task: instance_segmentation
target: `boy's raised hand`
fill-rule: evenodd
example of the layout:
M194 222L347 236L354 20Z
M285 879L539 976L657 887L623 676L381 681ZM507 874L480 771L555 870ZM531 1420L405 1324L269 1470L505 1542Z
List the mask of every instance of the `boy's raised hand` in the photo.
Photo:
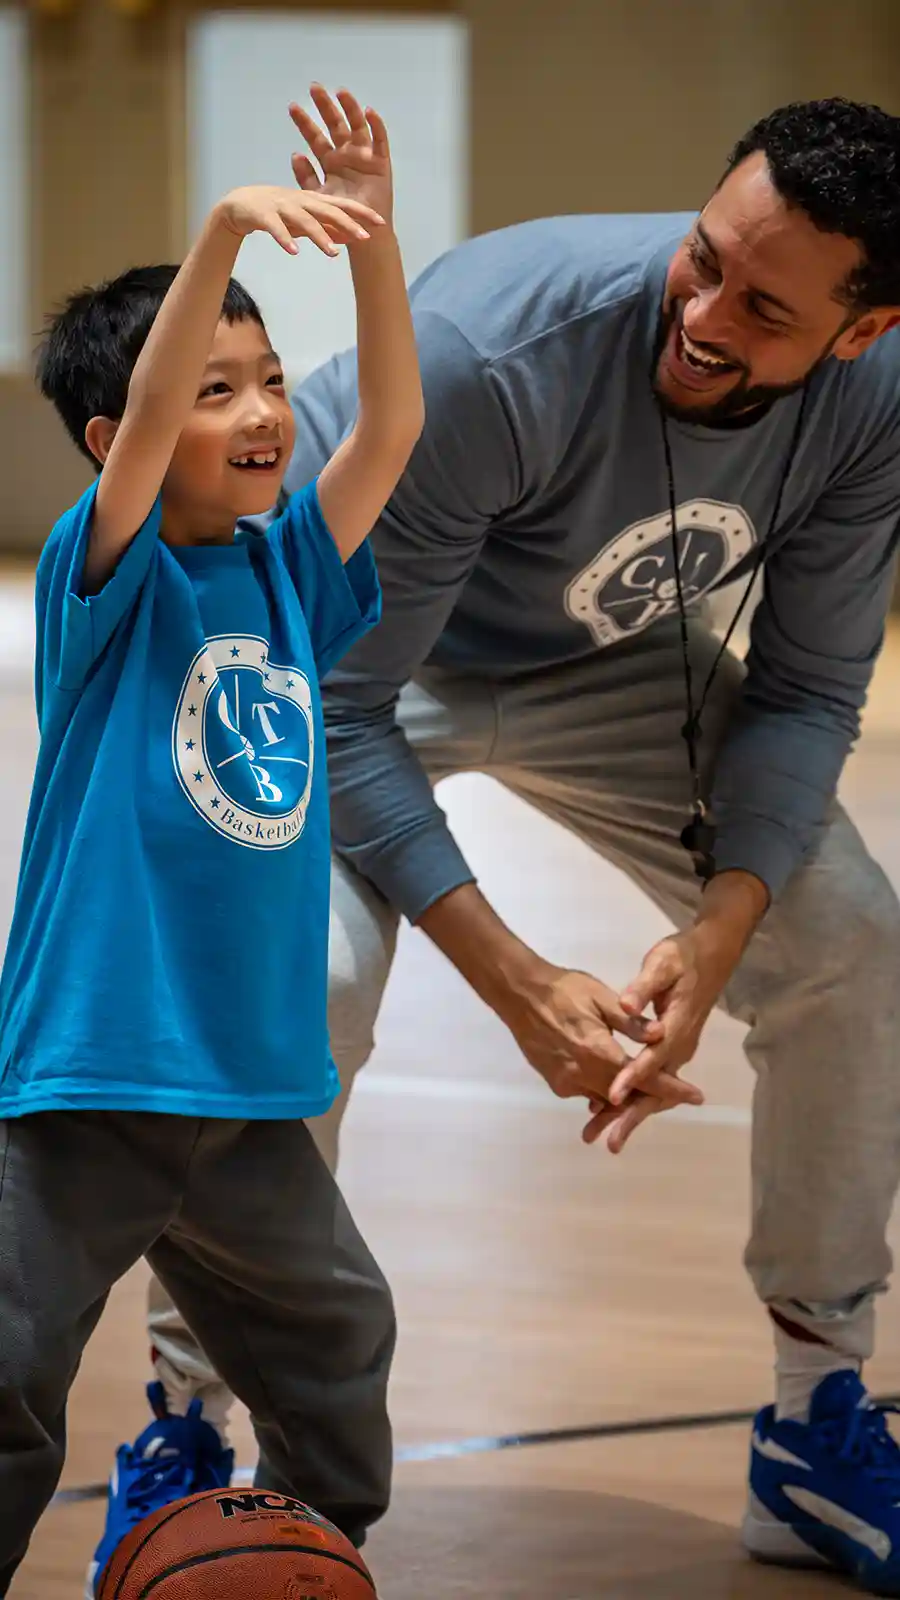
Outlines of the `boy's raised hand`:
M313 84L310 93L325 128L309 113L296 103L289 107L291 119L321 169L321 177L307 155L295 154L292 158L292 166L298 185L308 194L316 193L342 200L357 199L372 207L387 223L392 223L393 201L391 158L387 132L381 117L371 108L363 109L353 95L340 89L334 99L320 84Z
M370 238L372 230L383 226L383 217L361 199L350 195L340 198L323 192L300 194L296 190L272 186L256 185L233 190L219 202L216 211L221 223L241 239L255 232L268 232L288 254L297 254L297 238L306 237L328 256L338 255L340 244L352 244Z

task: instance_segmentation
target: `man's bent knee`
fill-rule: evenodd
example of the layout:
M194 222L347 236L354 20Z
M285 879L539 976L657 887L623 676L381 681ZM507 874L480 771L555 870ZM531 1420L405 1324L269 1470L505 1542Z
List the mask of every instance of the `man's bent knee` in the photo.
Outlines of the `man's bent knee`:
M895 974L900 945L900 903L880 866L872 859L851 821L840 810L830 825L818 851L796 875L769 917L779 924L783 946L792 947L812 976L820 981L831 973L845 981L851 973L890 968Z

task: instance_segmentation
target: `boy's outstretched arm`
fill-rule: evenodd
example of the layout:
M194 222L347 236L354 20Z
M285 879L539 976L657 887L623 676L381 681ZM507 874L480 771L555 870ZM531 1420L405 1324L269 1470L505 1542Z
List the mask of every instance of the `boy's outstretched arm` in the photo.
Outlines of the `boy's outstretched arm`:
M161 488L178 439L197 398L235 260L243 238L255 231L267 232L290 254L297 253L296 238L307 237L328 255L338 254L338 244L367 238L366 227L380 227L381 219L370 208L350 197L342 202L331 196L305 195L278 187L256 186L233 191L215 206L168 293L132 374L125 410L102 469L82 582L84 593L97 592L111 576L129 543L149 515Z
M294 174L306 194L330 196L345 205L352 197L372 207L388 223L367 241L350 244L349 253L357 305L358 411L354 427L319 476L318 489L323 515L344 561L348 560L373 528L405 468L424 424L424 407L415 338L400 252L392 224L392 182L389 143L384 123L373 109L365 111L348 91L340 91L336 102L318 85L312 95L328 133L303 109L292 105L291 117L323 171L321 179L307 157L294 156Z

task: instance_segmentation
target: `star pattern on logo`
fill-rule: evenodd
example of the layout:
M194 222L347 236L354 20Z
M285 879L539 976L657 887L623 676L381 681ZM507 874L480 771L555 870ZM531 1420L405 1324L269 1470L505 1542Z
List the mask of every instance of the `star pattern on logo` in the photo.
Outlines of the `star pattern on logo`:
M188 711L189 716L196 716L197 712L196 706L192 704L189 706Z
M232 658L236 658L240 656L240 649L236 646L231 648L230 654Z
M198 683L202 685L206 683L206 675L200 672L197 676Z
M286 684L287 689L291 689L295 686L293 678L288 678Z
M260 657L260 662L263 666L266 664L267 656L265 652L263 652Z
M220 803L219 798L214 796L211 800L210 803L212 809L219 809Z
M204 776L203 772L199 770L194 773L194 781L198 783L202 783Z
M188 751L192 751L195 746L195 741L192 739L188 739L185 743L185 747Z

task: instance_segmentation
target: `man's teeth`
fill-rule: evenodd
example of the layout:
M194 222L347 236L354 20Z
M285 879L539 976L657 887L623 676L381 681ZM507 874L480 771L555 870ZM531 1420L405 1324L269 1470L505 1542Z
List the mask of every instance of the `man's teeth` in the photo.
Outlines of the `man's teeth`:
M258 466L274 465L278 458L278 452L274 450L266 453L256 453L231 459L230 464L237 466L253 465Z
M690 364L706 370L712 370L720 368L728 368L732 365L724 359L699 350L692 342L682 327L680 331L682 350L683 355L687 358Z

